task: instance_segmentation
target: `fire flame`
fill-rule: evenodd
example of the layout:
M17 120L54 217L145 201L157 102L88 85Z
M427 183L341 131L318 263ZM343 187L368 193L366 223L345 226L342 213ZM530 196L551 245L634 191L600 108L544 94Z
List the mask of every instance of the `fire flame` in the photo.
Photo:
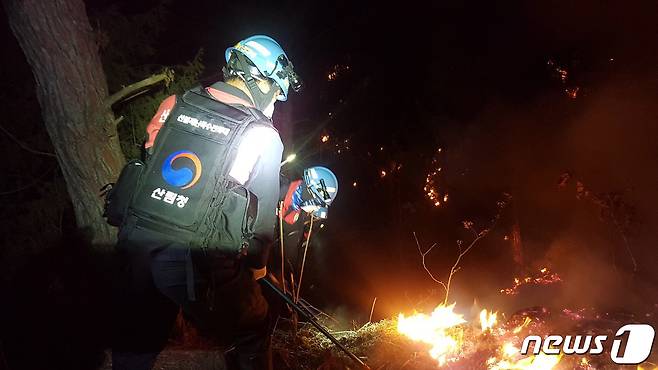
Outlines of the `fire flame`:
M447 306L442 304L436 307L430 316L419 312L406 318L403 314L399 314L397 328L399 332L407 336L413 340L427 344L431 346L429 352L430 356L438 361L440 366L445 364L448 360L460 350L462 342L462 332L456 332L447 330L466 322L461 314L458 314L453 311L455 304Z
M514 295L518 294L520 288L526 285L549 285L557 283L562 282L561 277L556 273L550 271L547 267L544 267L539 270L540 273L537 275L530 275L522 278L516 277L514 279L514 284L511 288L501 289L500 292L509 295Z
M520 333L522 329L526 327L532 320L528 317L526 317L525 316L524 321L520 326L516 327L513 331L514 334L516 334Z
M483 309L480 313L480 321L482 332L490 331L496 323L497 321L497 312L489 312L485 309Z
M536 356L532 356L516 361L506 359L502 360L497 363L495 357L490 358L488 362L489 370L551 370L558 364L562 356L563 355L549 355L541 353Z
M544 353L541 353L536 356L531 356L515 361L514 358L521 352L512 342L506 342L500 350L502 359L500 360L495 357L491 357L487 362L487 366L489 370L552 370L559 362L562 355L548 355Z
M413 340L430 345L429 354L441 367L449 362L454 362L458 360L464 344L466 329L462 324L467 323L461 314L454 312L455 303L447 306L443 304L437 306L431 314L416 313L408 317L403 314L399 314L397 326L398 331ZM542 353L535 356L522 357L518 347L509 338L511 332L517 334L530 323L531 319L526 317L523 323L514 329L507 330L502 328L492 330L497 323L498 313L484 309L479 314L479 322L482 334L502 343L497 349L495 355L486 360L486 368L490 370L552 370L560 361L562 355L549 355Z

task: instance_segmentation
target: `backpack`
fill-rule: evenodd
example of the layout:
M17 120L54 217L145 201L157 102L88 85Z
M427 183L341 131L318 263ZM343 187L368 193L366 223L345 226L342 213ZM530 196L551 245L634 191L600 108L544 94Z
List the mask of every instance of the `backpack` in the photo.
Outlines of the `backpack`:
M129 201L114 201L118 204L124 204L122 227L135 227L156 232L173 241L185 244L193 249L215 249L226 254L238 254L244 251L253 234L253 227L258 213L258 200L255 195L228 175L237 154L238 147L246 129L262 124L274 129L269 120L258 110L244 107L234 107L215 100L202 88L196 88L176 97L176 105L158 133L151 158L145 163L131 162L124 168L115 189L130 189L130 194L113 198L129 198ZM134 186L124 186L120 182L123 177L134 182ZM130 175L124 176L123 171L130 171Z

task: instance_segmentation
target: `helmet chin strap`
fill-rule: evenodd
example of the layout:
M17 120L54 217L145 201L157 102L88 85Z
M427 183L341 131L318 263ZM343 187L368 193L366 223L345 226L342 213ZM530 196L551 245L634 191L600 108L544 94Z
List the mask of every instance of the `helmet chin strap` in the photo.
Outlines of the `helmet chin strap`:
M265 116L271 119L272 119L273 114L275 105L275 101L272 101L262 112Z
M268 93L263 93L261 89L258 86L256 80L252 75L250 71L249 64L243 55L238 51L233 54L237 57L240 69L243 73L242 77L249 91L256 108L263 112L266 110L273 101L277 90L275 86L271 85Z

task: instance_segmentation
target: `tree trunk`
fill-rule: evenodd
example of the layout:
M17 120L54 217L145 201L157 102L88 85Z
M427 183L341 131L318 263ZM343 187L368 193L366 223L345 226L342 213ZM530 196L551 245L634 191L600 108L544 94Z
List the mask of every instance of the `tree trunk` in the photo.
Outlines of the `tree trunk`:
M120 148L112 110L104 104L108 96L107 85L94 35L87 16L83 0L3 0L9 23L32 69L35 79L38 99L44 123L50 137L72 201L78 227L86 231L95 244L111 244L115 238L115 231L102 218L103 201L99 196L99 189L107 183L115 181L125 160Z

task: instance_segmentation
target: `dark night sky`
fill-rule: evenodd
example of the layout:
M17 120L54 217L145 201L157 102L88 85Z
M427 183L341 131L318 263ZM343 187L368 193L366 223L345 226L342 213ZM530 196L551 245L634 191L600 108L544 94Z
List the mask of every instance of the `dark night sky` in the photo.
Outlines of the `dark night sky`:
M544 260L565 254L563 245L578 245L577 259L596 254L593 266L608 260L594 252L616 242L612 235L597 236L604 229L595 211L576 201L573 191L557 192L555 183L562 171L571 171L597 191L629 190L643 223L635 245L646 269L651 269L656 241L655 186L658 79L658 3L650 1L475 1L399 2L387 7L380 2L242 1L234 2L171 0L171 13L151 63L166 65L188 61L203 47L208 75L222 67L224 48L253 33L266 33L281 42L308 88L278 107L274 122L281 130L287 149L299 152L302 164L319 163L335 167L343 186L324 236L320 238L311 263L316 299L330 306L326 295L364 310L374 296L384 297L381 310L390 313L406 303L400 291L414 295L430 285L419 264L411 232L418 231L423 244L442 243L432 266L441 272L454 257L454 240L468 237L460 228L460 221L468 218L485 225L501 192L512 192L530 259ZM470 303L473 296L493 298L501 283L511 278L510 254L502 238L510 231L509 215L487 242L482 244L461 273L464 285L457 293ZM12 99L34 100L29 71L4 22L5 64L0 72L3 101L9 111ZM421 189L435 149L445 148L443 185L452 197L444 208L432 208ZM114 2L127 15L147 10L154 2L92 0L86 3L92 16ZM332 138L350 138L351 151L338 155L320 142L320 133L329 133ZM35 125L1 124L24 137L42 129L36 117L30 117ZM378 173L394 161L404 164L402 171L380 180ZM327 82L327 74L334 65L351 66L335 81ZM573 259L559 257L565 274L581 269ZM570 73L563 84L547 61L552 60ZM569 87L580 87L577 99L570 99L563 91ZM569 291L564 299L575 299Z

